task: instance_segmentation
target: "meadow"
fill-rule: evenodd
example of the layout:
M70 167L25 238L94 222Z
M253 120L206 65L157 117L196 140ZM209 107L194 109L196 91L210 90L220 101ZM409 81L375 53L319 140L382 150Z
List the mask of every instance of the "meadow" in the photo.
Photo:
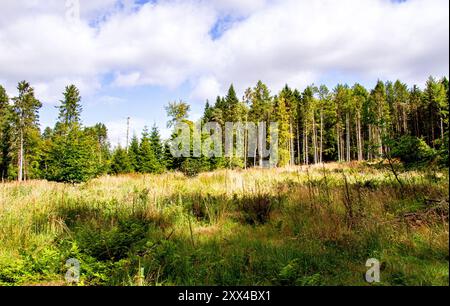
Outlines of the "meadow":
M188 177L176 172L157 175L140 175L106 176L77 185L36 181L0 184L0 285L68 285L65 279L67 259L74 258L80 262L81 274L79 285L161 286L174 285L288 285L302 286L343 285L367 286L364 276L367 270L366 261L373 257L381 261L381 281L378 285L449 285L449 188L448 169L407 170L397 163L394 168L382 163L332 163L323 165L269 169L223 170Z

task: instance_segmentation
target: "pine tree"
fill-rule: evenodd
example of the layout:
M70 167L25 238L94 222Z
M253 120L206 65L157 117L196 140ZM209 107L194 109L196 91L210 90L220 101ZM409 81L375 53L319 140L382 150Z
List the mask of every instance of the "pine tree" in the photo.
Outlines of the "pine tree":
M132 171L135 172L139 172L140 167L139 166L139 148L140 146L138 136L134 135L131 140L128 152L130 162Z
M372 152L375 157L382 157L385 150L385 145L383 140L388 136L388 130L390 126L391 116L387 96L385 84L381 81L378 81L375 87L371 92L370 97L370 104L369 113L371 113L370 128L370 133Z
M239 105L239 100L237 97L233 84L231 84L226 97L225 98L224 118L225 122L236 122L240 120Z
M130 162L129 156L126 151L126 149L124 149L119 145L114 151L112 158L111 165L111 172L114 174L125 174L129 173L133 171L132 166Z
M9 98L7 94L5 89L0 85L0 173L1 181L7 180L9 175L8 171L12 160L11 157L11 152L12 148L11 144L12 138L11 115L11 108L9 104Z
M108 140L108 131L106 125L102 123L98 123L92 127L86 127L84 130L84 134L88 137L92 138L95 144L93 148L95 149L95 154L91 157L97 161L97 171L98 175L107 173L109 169L111 156L110 147Z
M23 81L18 84L17 90L18 88L19 95L13 99L14 104L12 108L13 116L14 129L16 133L16 137L18 156L18 173L17 178L19 182L23 180L25 174L24 167L26 164L26 159L25 155L30 149L27 145L27 141L29 136L33 131L38 129L38 111L42 106L41 102L35 98L34 90L27 81Z
M159 130L155 123L151 129L150 138L151 145L156 157L161 164L162 167L163 157L163 147Z
M289 128L290 126L289 114L287 109L286 96L281 93L280 96L275 98L275 104L274 108L278 125L278 134L279 142L278 157L279 161L278 166L282 167L289 165L290 159L290 142L291 136Z
M64 99L60 101L58 121L62 128L66 128L70 129L74 128L80 124L80 118L82 110L80 93L75 85L66 86L64 94Z
M366 89L360 84L356 83L352 88L353 96L353 103L355 114L355 126L356 124L355 132L356 136L357 156L358 161L364 160L364 149L363 151L364 146L363 125L363 119L362 121L363 111L364 106L368 98L368 93Z
M158 161L151 143L150 135L146 127L143 132L139 150L139 171L142 173L157 173L161 171L161 166Z
M429 77L423 95L424 102L428 118L427 123L428 123L426 129L428 133L427 138L428 145L435 146L435 141L438 137L442 139L444 138L445 129L444 126L444 122L447 121L448 111L447 93L444 86L441 82L437 82L433 77Z
M58 182L79 183L84 182L100 174L102 165L99 144L99 135L103 133L100 125L93 128L82 129L80 120L81 110L79 91L75 86L68 86L63 94L65 98L61 103L59 110L59 119L55 126L55 131L49 155L47 178Z

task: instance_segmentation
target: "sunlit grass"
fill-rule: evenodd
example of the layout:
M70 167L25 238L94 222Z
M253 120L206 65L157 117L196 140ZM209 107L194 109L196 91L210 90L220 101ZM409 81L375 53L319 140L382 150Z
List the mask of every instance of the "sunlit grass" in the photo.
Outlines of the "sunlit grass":
M383 264L381 285L448 285L448 170L428 170L400 171L401 186L388 168L378 164L335 164L271 169L222 170L188 178L178 173L155 175L133 175L99 178L77 186L37 181L0 184L0 284L64 284L65 260L76 257L82 264L82 285L364 285L365 261L370 258L378 258ZM140 268L144 268L144 276L137 277Z

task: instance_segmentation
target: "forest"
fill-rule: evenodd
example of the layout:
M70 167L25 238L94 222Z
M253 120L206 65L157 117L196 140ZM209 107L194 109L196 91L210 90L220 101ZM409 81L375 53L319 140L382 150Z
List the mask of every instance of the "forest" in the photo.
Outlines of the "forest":
M244 157L230 156L174 157L169 148L181 132L175 127L181 122L191 127L196 123L190 120L190 105L183 101L167 103L166 109L172 134L169 139L162 139L159 127L144 128L141 135L131 135L124 145L110 143L106 125L84 126L82 118L82 100L80 90L72 84L65 88L58 106L59 114L55 125L44 129L39 124L39 111L42 106L31 84L23 80L17 87L17 96L9 98L4 87L0 86L0 270L0 286L128 286L231 285L303 286L344 285L359 286L426 285L449 286L449 178L448 174L449 104L448 79L430 77L423 88L396 81L378 81L372 90L358 84L351 86L340 84L333 88L311 85L300 91L287 85L274 95L261 80L239 97L232 84L226 96L206 103L201 123L216 122L224 129L227 122L258 123L278 123L278 163L264 168L264 158L258 149L251 159L248 145L244 147ZM381 278L372 283L365 277L370 260L380 262Z
M332 91L325 86L309 86L301 92L286 85L277 95L272 95L269 88L260 80L254 88L248 88L240 100L232 84L225 97L218 97L214 104L207 101L201 122L217 122L225 129L225 122L260 123L277 122L279 139L278 167L316 164L331 162L369 161L384 157L398 158L407 163L420 163L434 161L448 166L448 80L443 77L440 81L430 76L423 91L416 85L410 88L400 81L390 82L378 81L374 89L369 90L358 84L351 86L338 84ZM1 131L0 170L2 181L14 180L45 179L50 181L79 183L106 174L143 173L161 173L165 171L178 170L192 174L226 168L231 169L261 166L262 160L257 151L254 159L231 157L173 158L168 148L170 140L162 140L157 126L144 130L140 136L134 135L124 149L120 145L112 147L108 140L107 128L102 122L90 127L83 126L81 118L82 108L80 92L74 85L67 86L60 101L58 118L54 127L47 127L41 132L39 124L39 110L42 105L30 84L24 81L17 85L18 96L9 98L4 88L0 85L0 121ZM189 119L190 106L185 101L169 103L166 109L169 117L168 128L179 122L193 124ZM172 138L178 135L174 131Z

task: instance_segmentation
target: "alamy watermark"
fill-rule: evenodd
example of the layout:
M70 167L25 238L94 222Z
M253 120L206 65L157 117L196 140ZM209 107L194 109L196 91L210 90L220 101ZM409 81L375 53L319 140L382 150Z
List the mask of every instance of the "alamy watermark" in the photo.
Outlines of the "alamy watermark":
M80 263L77 259L71 258L66 261L66 266L67 270L65 275L65 279L68 284L78 284L80 281L80 267L81 267Z
M278 123L272 121L268 128L266 122L255 123L251 122L225 122L223 131L222 125L217 122L201 123L199 122L190 124L182 122L175 125L173 138L169 143L170 151L173 157L182 157L186 158L191 157L197 158L201 157L252 158L257 159L261 167L275 167L278 163Z
M379 283L381 282L380 273L380 268L381 266L379 260L378 260L374 258L370 258L372 259L368 259L366 263L366 267L370 269L366 272L365 276L365 280L369 283Z
M66 0L65 2L65 6L66 10L65 11L65 15L66 21L70 24L74 24L80 21L80 1L78 0Z

